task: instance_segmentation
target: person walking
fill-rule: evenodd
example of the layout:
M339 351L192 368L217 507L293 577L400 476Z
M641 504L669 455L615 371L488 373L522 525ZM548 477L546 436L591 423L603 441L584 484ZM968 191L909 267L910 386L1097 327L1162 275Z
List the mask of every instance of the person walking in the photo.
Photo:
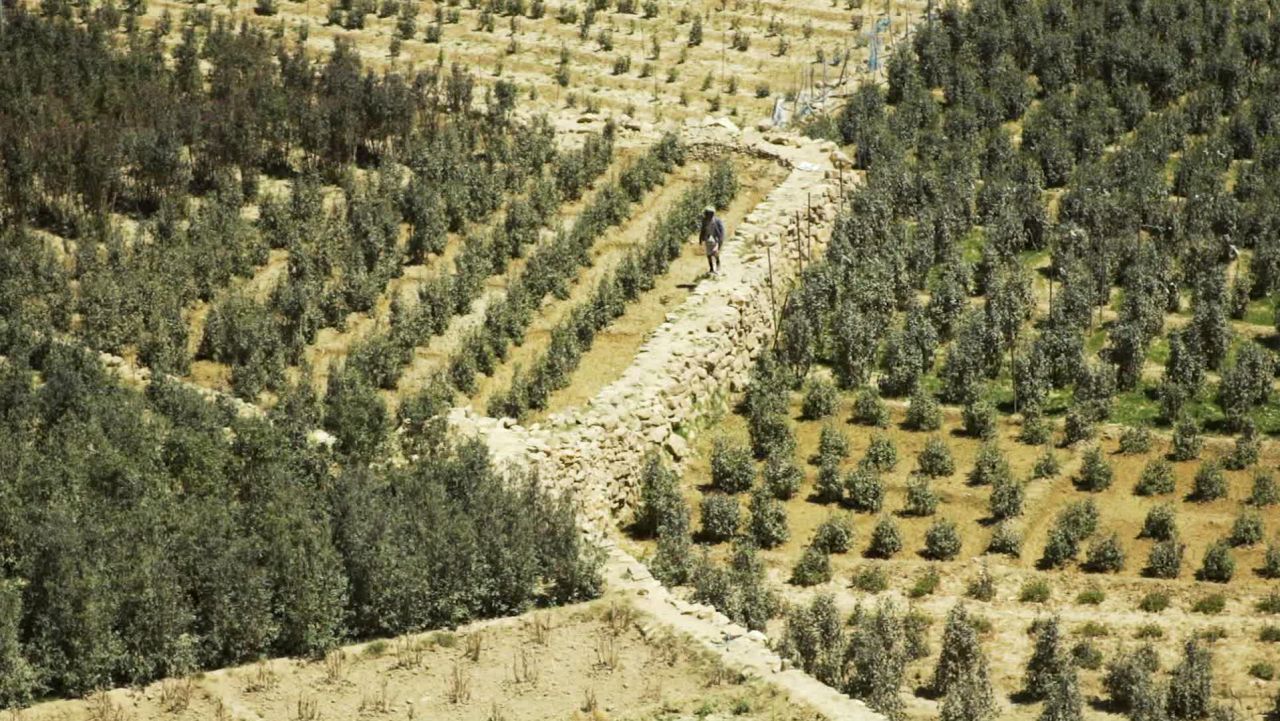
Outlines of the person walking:
M704 246L708 262L710 275L717 278L720 274L720 251L724 241L725 233L725 226L722 220L716 216L714 207L709 206L704 209L703 220L700 235L700 241Z

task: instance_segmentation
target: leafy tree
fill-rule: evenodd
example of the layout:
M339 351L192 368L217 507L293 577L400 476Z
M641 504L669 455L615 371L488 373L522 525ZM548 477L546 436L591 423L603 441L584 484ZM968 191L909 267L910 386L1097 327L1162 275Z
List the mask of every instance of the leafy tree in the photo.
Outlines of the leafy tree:
M1221 539L1210 544L1206 549L1198 576L1202 580L1223 583L1229 582L1234 575L1235 567L1235 561L1231 554L1230 545Z
M943 637L941 654L934 671L932 685L933 691L945 697L944 707L950 705L953 709L951 717L944 711L944 717L955 718L988 719L995 714L995 703L988 675L987 660L982 650L974 624L963 604L956 604L949 613ZM969 715L963 716L955 715L962 711Z
M869 707L891 719L902 719L905 709L900 694L900 690L910 654L906 619L891 599L884 598L878 602L874 611L861 617L848 643L849 671L842 689L847 694L864 701Z
M922 474L913 474L908 481L905 505L903 511L903 515L918 517L930 516L935 513L938 505L938 496L930 485L929 476Z
M1080 472L1076 480L1077 488L1087 491L1098 492L1110 487L1113 479L1113 470L1103 457L1100 447L1094 446L1085 451Z
M831 415L836 409L838 402L838 392L835 385L823 379L815 379L809 383L802 405L802 413L806 419L815 420Z
M847 505L857 511L865 513L878 513L882 508L885 494L884 485L877 470L868 464L860 464L844 477L844 487L843 500Z
M1003 520L1018 516L1022 514L1025 491L1023 484L1009 476L1003 476L994 483L989 501L991 517L997 520Z
M1035 626L1035 643L1033 653L1027 664L1024 674L1023 691L1029 698L1040 700L1049 696L1058 677L1065 669L1068 664L1061 636L1059 619L1055 616L1043 621L1038 620Z
M1174 470L1172 464L1162 458L1156 458L1147 462L1140 475L1139 480L1134 489L1134 493L1141 496L1160 495L1171 493L1175 490Z
M806 587L826 583L831 580L831 569L829 555L825 550L811 544L804 551L792 570L789 582L794 585Z
M672 522L675 516L679 514L685 504L679 488L679 479L666 465L658 453L652 452L645 455L640 478L640 496L634 527L639 534L652 537L656 535L659 527Z
M866 553L867 556L874 558L890 558L898 553L903 547L902 537L897 525L890 516L882 515L874 526Z
M889 420L889 413L878 393L872 388L861 389L855 399L853 418L854 422L864 425L876 427L887 427Z
M1085 570L1099 573L1118 572L1123 568L1125 560L1125 554L1118 537L1114 532L1102 538L1095 540L1089 548L1084 566Z
M1198 457L1203 445L1198 424L1192 419L1188 417L1180 420L1175 424L1172 442L1171 459L1177 461L1185 461L1192 460Z
M751 489L755 476L755 470L750 450L743 445L735 444L721 437L716 439L713 445L711 464L711 484L725 493L734 494L744 492Z
M1236 353L1235 362L1224 371L1218 390L1218 401L1226 414L1230 425L1237 429L1242 427L1249 412L1255 408L1266 403L1271 394L1271 388L1275 374L1273 361L1268 351L1254 343L1245 343Z
M1207 717L1210 711L1212 696L1212 658L1209 651L1201 647L1198 641L1193 638L1185 643L1183 660L1172 670L1167 699L1167 709L1171 719L1198 719Z
M871 467L881 472L891 471L897 464L898 454L896 446L891 438L883 433L875 433L872 437L862 462Z
M1148 643L1132 650L1121 650L1112 661L1108 663L1102 681L1112 704L1119 710L1133 710L1139 697L1153 682L1153 675L1159 668L1159 656L1155 648Z
M0 705L17 708L23 706L32 699L37 679L36 673L22 653L19 624L22 617L21 606L21 586L14 580L6 579L0 582Z
M703 539L713 542L722 542L730 539L736 534L740 521L740 508L738 500L735 496L724 494L707 494L701 501L700 513Z
M786 509L781 502L758 490L752 494L749 510L749 527L751 536L758 547L765 549L773 548L785 542L789 537Z
M958 530L954 521L943 518L935 521L926 532L924 553L926 557L937 560L951 560L959 554L961 547L961 542Z
M655 578L668 585L681 585L689 581L693 571L692 544L690 538L690 515L688 505L681 496L678 506L670 510L667 516L656 529L657 542L654 557L649 561L649 566Z
M1202 463L1195 474L1192 491L1190 498L1198 502L1207 502L1225 497L1227 490L1226 480L1219 461L1211 460Z
M844 515L831 515L821 523L815 531L811 545L822 550L827 553L846 553L851 545L853 537L853 529L849 518Z
M1140 537L1161 540L1169 540L1177 538L1176 509L1171 503L1165 503L1151 508L1146 515Z
M955 471L954 461L949 448L941 437L935 435L930 437L917 458L917 465L919 472L932 477L943 477L952 475Z
M789 500L798 492L803 479L803 473L789 454L775 453L769 456L762 471L762 487L769 493L779 500Z
M1280 503L1280 488L1278 488L1273 476L1269 472L1259 471L1254 474L1250 496L1247 502L1251 505L1257 507L1264 507Z
M905 420L907 427L919 431L934 431L940 429L942 424L942 415L936 399L926 390L922 386L918 386L911 397Z
M1155 543L1149 555L1145 573L1151 577L1169 579L1176 578L1180 575L1185 545L1179 542L1178 538L1174 536L1166 540Z

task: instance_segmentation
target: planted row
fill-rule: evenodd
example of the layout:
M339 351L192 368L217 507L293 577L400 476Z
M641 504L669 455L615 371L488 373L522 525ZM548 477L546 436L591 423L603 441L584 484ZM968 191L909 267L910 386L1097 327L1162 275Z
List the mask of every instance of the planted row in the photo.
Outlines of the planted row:
M528 409L543 409L551 393L567 385L569 376L592 343L597 332L625 311L626 304L653 286L654 279L666 271L688 237L699 228L703 208L710 205L722 208L736 195L738 184L732 163L725 161L716 165L705 182L682 195L673 208L658 219L644 244L636 248L611 272L599 282L591 297L573 309L565 320L552 330L550 345L528 373L517 370L510 387L490 400L488 411L491 416L521 417ZM459 365L455 365L451 370L457 378Z

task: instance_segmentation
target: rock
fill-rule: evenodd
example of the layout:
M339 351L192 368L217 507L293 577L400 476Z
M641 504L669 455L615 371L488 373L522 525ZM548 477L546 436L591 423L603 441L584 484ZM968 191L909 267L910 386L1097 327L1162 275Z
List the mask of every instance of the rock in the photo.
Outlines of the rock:
M665 447L671 454L675 460L680 461L686 458L689 454L690 450L687 441L677 433L671 433L666 440Z
M336 442L336 437L322 429L314 429L307 434L306 438L308 445L314 447L321 446L331 449Z

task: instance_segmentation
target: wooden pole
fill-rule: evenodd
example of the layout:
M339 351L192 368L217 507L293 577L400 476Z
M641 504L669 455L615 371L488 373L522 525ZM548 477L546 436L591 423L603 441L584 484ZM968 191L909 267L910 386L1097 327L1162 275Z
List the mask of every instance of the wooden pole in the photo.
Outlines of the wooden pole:
M773 331L776 344L779 322L777 315L777 311L774 278L771 256L771 247L766 245L766 253L771 313L771 317L773 320Z

